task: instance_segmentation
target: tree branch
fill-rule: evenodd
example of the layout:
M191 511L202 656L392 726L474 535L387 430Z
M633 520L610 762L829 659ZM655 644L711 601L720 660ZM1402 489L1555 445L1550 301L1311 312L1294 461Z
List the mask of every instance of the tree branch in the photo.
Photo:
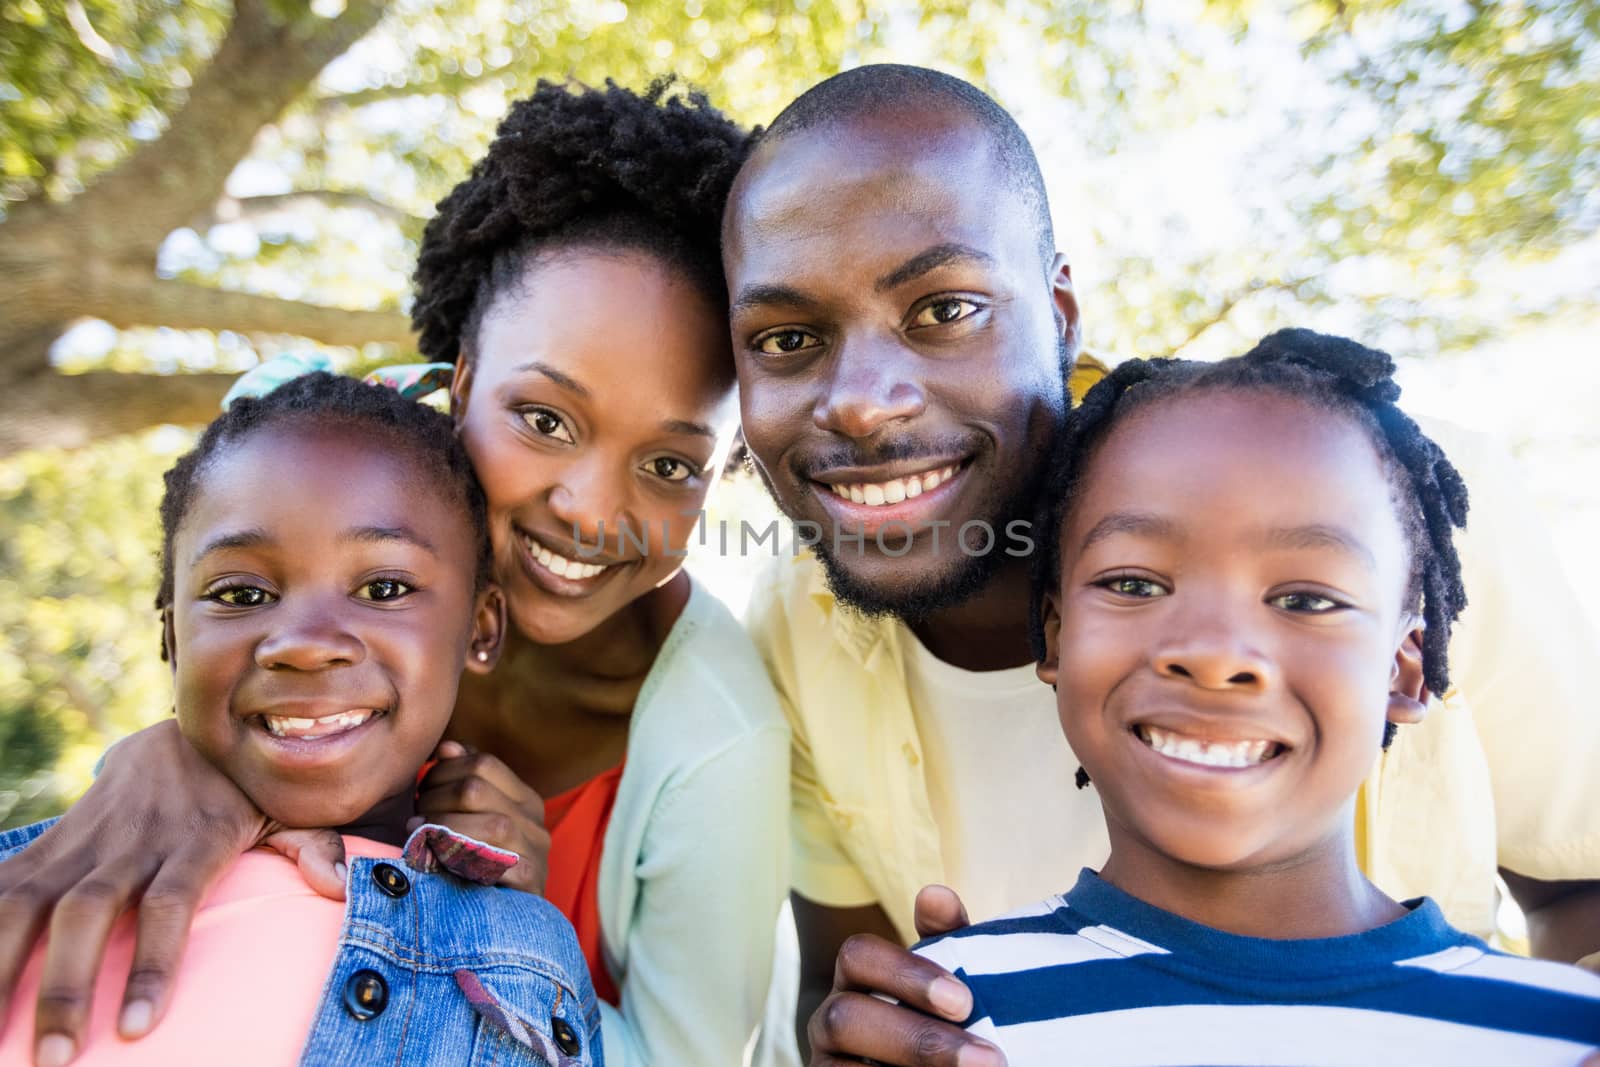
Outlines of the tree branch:
M159 326L301 336L328 344L356 346L374 342L413 346L414 340L407 317L397 312L350 310L174 281L126 279L85 293L80 313L99 318L119 327Z
M477 75L458 74L448 75L429 82L406 82L399 85L383 85L341 93L328 94L315 98L315 110L321 115L337 108L356 108L390 100L432 95L446 95L454 97L478 85L508 76L505 70L487 69Z
M237 376L230 374L199 374L149 375L100 372L72 375L45 372L7 385L0 393L0 457L33 448L75 448L106 437L163 424L202 424L219 414L219 401Z
M1166 354L1170 357L1175 356L1211 329L1227 320L1239 304L1263 292L1292 290L1305 283L1306 278L1266 280L1254 279L1245 286L1225 295L1220 303L1205 317L1192 323L1184 338Z
M361 209L401 226L422 225L428 220L362 192L324 189L317 189L235 198L225 198L218 203L216 218L229 218L256 219L285 208L317 201L328 206Z

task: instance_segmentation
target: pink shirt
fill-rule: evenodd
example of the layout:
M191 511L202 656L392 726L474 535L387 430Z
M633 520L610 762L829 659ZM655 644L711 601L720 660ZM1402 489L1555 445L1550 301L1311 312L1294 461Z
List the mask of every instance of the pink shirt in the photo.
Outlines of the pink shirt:
M203 902L192 927L168 1012L154 1031L138 1041L124 1041L116 1034L116 1022L133 953L136 929L134 913L125 914L113 928L97 984L85 1046L74 1066L161 1067L179 1063L228 1063L232 1067L296 1064L320 1001L327 976L336 956L346 905L319 896L306 885L294 863L268 850L255 850L240 857ZM31 1064L35 1041L33 1018L43 959L42 947L36 947L21 975L0 1042L0 1064ZM345 837L348 855L396 859L401 850L365 839Z

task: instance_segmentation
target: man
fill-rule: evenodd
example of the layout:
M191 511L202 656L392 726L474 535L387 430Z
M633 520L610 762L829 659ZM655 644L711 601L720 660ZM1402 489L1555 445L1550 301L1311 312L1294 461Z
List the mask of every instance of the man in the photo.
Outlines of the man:
M884 66L854 69L816 86L777 117L736 184L724 222L724 249L746 437L759 470L784 512L820 532L813 552L782 563L755 591L751 622L794 726L794 909L801 946L800 1028L818 1064L846 1055L894 1064L999 1063L998 1053L949 1025L865 994L880 991L951 1022L964 1018L971 1001L962 985L899 948L921 934L964 921L958 901L928 893L920 930L912 900L925 883L953 884L978 919L1057 893L1107 852L1093 789L1079 791L1048 689L1036 681L1026 640L1028 517L1038 462L1068 403L1063 379L1080 345L1079 313L1066 260L1055 253L1042 179L1027 139L999 106L967 83L919 68ZM1577 667L1594 647L1574 606L1521 576L1540 543L1505 492L1505 472L1484 471L1484 451L1445 433L1480 501L1466 555L1469 590L1489 611L1470 612L1457 645L1462 706L1394 747L1364 788L1357 829L1365 870L1394 895L1432 894L1460 926L1487 933L1497 865L1529 915L1535 951L1570 959L1600 946L1600 866L1600 790L1589 784L1600 728L1577 690ZM1043 857L1020 842L1056 839Z

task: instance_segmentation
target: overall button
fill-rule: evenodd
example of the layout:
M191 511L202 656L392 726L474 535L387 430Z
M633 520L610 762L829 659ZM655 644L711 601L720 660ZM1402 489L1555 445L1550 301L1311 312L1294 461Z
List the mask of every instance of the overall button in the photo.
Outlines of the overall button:
M382 1013L387 1006L388 994L387 983L378 972L364 968L352 974L345 984L343 992L343 1002L346 1009L358 1021L367 1021Z
M384 862L375 865L372 869L372 878L382 892L391 897L398 898L405 896L411 888L408 878L395 865Z
M581 1050L581 1046L578 1036L567 1022L560 1018L553 1018L552 1023L553 1036L561 1052L568 1056L578 1056Z

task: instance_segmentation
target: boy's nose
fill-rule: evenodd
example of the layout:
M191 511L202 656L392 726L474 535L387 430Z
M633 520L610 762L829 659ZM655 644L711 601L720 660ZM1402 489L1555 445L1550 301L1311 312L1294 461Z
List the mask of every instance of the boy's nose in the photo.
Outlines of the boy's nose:
M255 646L255 662L264 669L314 671L331 667L355 665L365 659L365 645L343 622L337 614L325 612L304 612L294 616L282 618L282 624Z
M1206 689L1262 691L1274 682L1277 673L1270 659L1254 645L1246 635L1219 628L1209 628L1203 632L1190 633L1167 643L1153 658L1156 671L1163 677L1186 681Z

